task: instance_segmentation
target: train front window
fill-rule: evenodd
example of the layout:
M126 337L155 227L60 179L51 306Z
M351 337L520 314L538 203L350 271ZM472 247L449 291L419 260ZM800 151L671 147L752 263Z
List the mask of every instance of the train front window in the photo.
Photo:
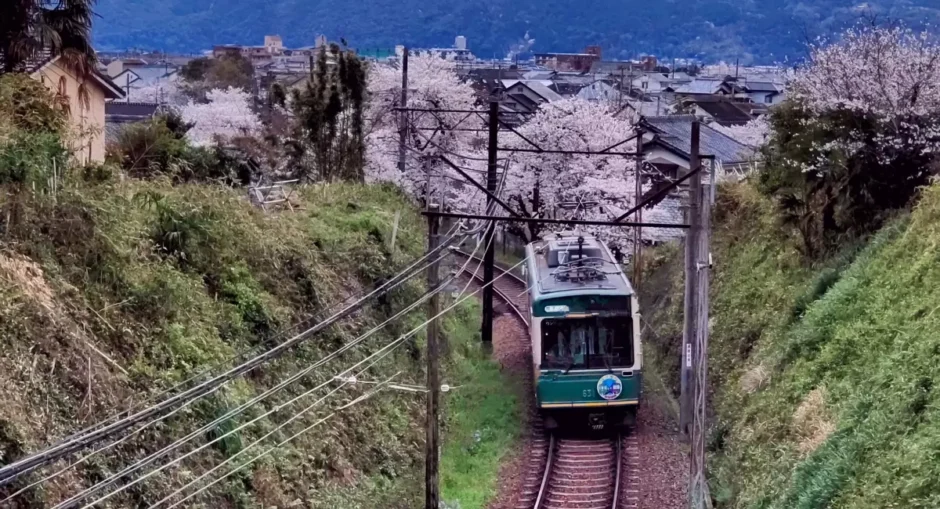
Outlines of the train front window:
M541 325L542 333L542 350L541 369L604 369L618 367L632 366L633 362L631 317L610 317L608 318L561 319L544 320Z

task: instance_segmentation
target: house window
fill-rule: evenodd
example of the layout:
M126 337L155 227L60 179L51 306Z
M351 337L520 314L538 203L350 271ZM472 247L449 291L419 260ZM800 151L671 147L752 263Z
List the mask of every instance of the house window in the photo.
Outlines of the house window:
M648 81L643 81L641 84L642 89L648 89Z
M80 84L78 91L78 97L80 118L81 134L84 140L83 151L87 157L86 162L90 162L92 155L92 139L95 133L87 131L90 129L89 121L90 111L90 99L86 85Z
M765 96L765 101L763 101L767 104L771 104L773 102L773 98L772 95L769 94Z
M71 116L70 103L70 99L68 94L67 85L67 79L61 76L58 82L58 87L56 97L60 107L67 115Z

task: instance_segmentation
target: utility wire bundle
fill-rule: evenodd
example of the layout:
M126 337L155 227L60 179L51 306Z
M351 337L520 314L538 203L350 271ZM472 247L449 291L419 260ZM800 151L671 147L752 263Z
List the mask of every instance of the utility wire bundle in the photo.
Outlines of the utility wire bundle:
M358 311L370 301L382 297L449 255L452 246L484 229L486 224L470 230L460 231L462 225L458 222L437 246L377 287L347 304L349 298L340 303L341 308L323 320L270 349L261 353L250 351L242 355L250 358L240 364L184 390L176 391L207 374L200 373L157 396L166 398L143 409L119 413L97 425L82 430L41 451L0 468L0 486L5 485L43 466L52 464L69 455L108 440L114 440L0 501L0 506L39 484L49 481L93 457L125 442L142 431L171 417L203 398L215 393L232 380L282 355L305 340ZM292 384L308 376L315 370L365 341L395 320L412 311L445 288L470 263L469 258L463 268L379 325L318 361L209 423L60 503L54 508L92 507L151 477L248 426L283 409L339 380L340 385L242 450L180 489L150 507L157 507L169 501L300 417L308 413L332 396L430 323L430 319L351 367L331 377L325 382L192 450L130 481L129 477L239 414ZM175 507L333 416L338 412L368 399L377 392L385 389L393 381L389 379L378 384L367 393L338 408L311 426L233 468L234 469L168 507ZM106 490L120 480L128 480L126 484L84 505L84 501ZM466 295L466 286L457 301L434 318L441 316L481 290ZM499 186L501 190L505 180L505 171ZM310 320L302 322L298 326L307 326Z

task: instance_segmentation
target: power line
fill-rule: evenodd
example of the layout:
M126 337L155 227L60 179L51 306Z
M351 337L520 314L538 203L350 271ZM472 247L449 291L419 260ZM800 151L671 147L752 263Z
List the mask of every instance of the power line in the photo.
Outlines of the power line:
M304 340L310 335L317 333L358 310L369 300L384 295L416 274L413 270L418 263L414 263L397 276L320 323L242 364L224 373L135 414L77 438L50 448L0 468L0 486L8 483L19 476L110 436L123 431L136 424L149 419L185 401L199 397L225 382L249 372L259 365L278 357ZM428 257L435 255L452 244L456 236L442 242L439 250L429 252Z
M369 399L385 388L380 386L373 390L345 405L297 433L278 443L252 458L244 462L224 475L170 506L166 509L171 509L178 506L193 497L250 465L259 459L269 454L294 439L326 421L334 416L339 412Z
M526 262L527 258L516 264L507 271L493 279L493 281L478 288L471 293L457 300L445 309L416 327L407 333L403 335L385 347L389 353L426 326L434 320L449 312L471 297L482 291L485 287L493 284L507 273L515 269L521 264ZM280 446L306 431L306 429L297 434L280 443L237 468L236 471L266 454L272 450ZM234 472L234 471L219 479L195 492L189 496L173 505L169 509L176 506L207 488L223 479ZM94 504L83 507L85 509ZM453 279L452 275L449 279ZM156 506L151 506L151 509Z
M174 415L184 408L204 397L211 395L224 385L219 385L218 387L198 398L190 400L171 412L149 422L120 439L93 451L53 473L18 490L4 499L0 500L0 504L8 501L37 486L61 475L73 468L86 462L96 455L113 448L125 442L134 436L139 434L147 428L165 420ZM162 395L167 394L197 378L209 372L213 368L209 368L165 391L156 396L146 400L151 401ZM322 312L317 316L321 316L330 310L337 307L355 296L351 296L331 306ZM229 361L248 355L259 349L254 348L233 357ZM307 319L292 326L288 330L296 329L311 319ZM128 411L121 411L101 423L108 422ZM460 225L456 223L447 234L452 235ZM82 431L69 436L72 438L81 436ZM92 430L97 426L93 426L85 429Z
M198 477L181 488L148 507L148 509L152 509L171 499L181 493L194 484L198 482L247 451L260 443L295 420L307 413L326 399L348 385L353 383L348 380L343 380L342 384L318 400L292 416L261 437L246 446L239 451L208 471ZM359 371L355 377L360 376L373 366L379 361L385 358L393 350L389 350L377 357ZM335 376L333 381L344 376L361 364L361 362L356 365ZM388 383L400 373L400 371L384 382L378 384L383 385ZM93 506L97 501L86 507Z
M259 395L231 410L218 418L154 453L74 496L56 505L55 509L63 508L101 491L117 480L143 468L195 438L210 430L219 424L241 413L307 375L316 369L361 343L393 321L411 311L441 289L437 288L430 290L416 301L364 334L306 368L298 372ZM100 500L102 501L125 489L170 466L241 429L249 425L322 387L322 385L297 397L285 404L279 405L258 417L190 452L123 486Z

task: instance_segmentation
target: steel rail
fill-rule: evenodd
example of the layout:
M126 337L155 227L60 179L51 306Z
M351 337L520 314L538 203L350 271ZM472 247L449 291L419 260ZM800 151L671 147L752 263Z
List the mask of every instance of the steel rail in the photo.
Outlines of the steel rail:
M551 433L549 440L548 452L546 456L544 473L536 501L535 500L534 509L541 509L541 505L548 489L551 472L553 464L555 440L555 435Z
M514 302L510 296L501 290L494 284L493 289L494 293L509 306L512 311L521 322L528 328L529 322L525 314ZM497 269L504 275L507 275L517 282L525 286L525 282L522 278L503 268L498 266L493 266ZM454 253L472 260L480 260L479 257L468 254L457 249L453 249ZM464 267L463 272L469 273L471 277L482 282L484 277L470 270L469 267Z
M622 435L618 433L615 441L616 449L616 464L614 486L613 499L611 509L618 509L619 496L620 492L620 486L622 471Z

